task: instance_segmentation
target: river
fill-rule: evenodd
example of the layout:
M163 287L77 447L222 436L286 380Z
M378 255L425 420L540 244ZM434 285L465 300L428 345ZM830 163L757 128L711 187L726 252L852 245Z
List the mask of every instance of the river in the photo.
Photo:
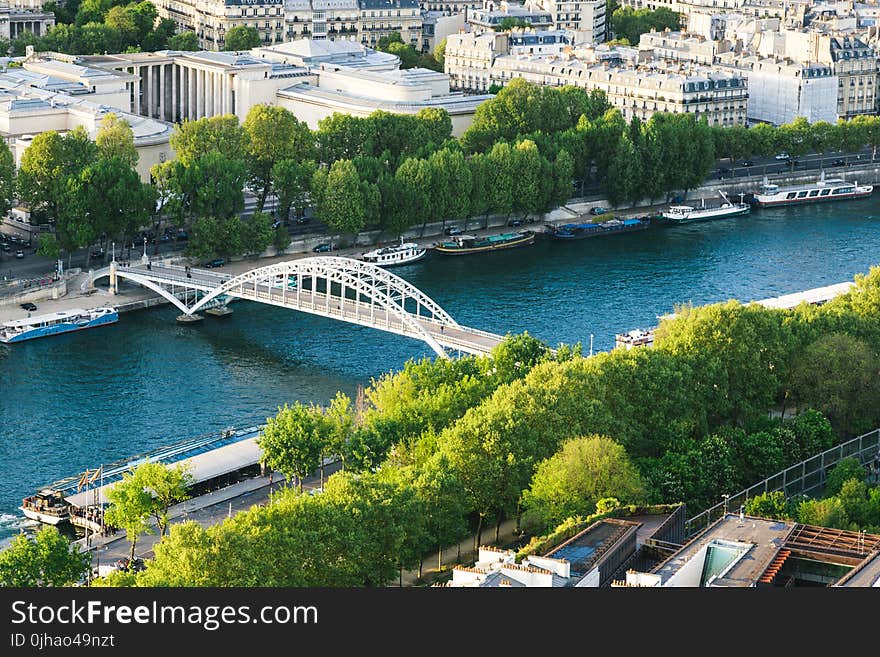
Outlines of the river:
M173 321L178 312L168 306L124 314L114 326L0 347L0 541L19 530L21 498L62 477L197 435L268 417L282 404L296 400L326 403L339 389L350 395L384 372L399 369L409 358L434 357L425 344L387 333L250 302L234 303L232 316L222 319L208 317L198 326L182 326ZM658 317L680 303L704 304L732 298L749 301L845 281L880 261L880 197L871 199L793 208L760 209L747 216L682 226L653 226L645 231L566 243L541 239L532 247L485 255L453 258L436 255L393 271L427 293L462 324L498 333L526 331L552 345L581 342L587 351L592 334L594 350L612 349L615 333L655 325Z

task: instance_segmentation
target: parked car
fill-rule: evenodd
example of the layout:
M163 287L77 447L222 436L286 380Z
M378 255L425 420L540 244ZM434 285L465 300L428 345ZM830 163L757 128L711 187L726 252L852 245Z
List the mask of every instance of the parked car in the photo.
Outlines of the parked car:
M8 244L4 243L1 248L5 252L10 252L11 250L11 246Z
M783 152L776 155L775 154L775 159L778 160L791 160L791 156L787 153Z
M719 177L727 176L732 174L732 170L730 168L726 167L719 167L718 169L718 173Z
M36 311L37 307L34 303L30 302L26 302L21 304L20 305L21 308L27 311Z
M607 213L608 211L606 208L597 206L598 207L591 208L589 212L590 214L594 216L598 216Z
M507 225L513 227L521 226L523 223L522 219L516 218L512 218L507 221Z
M15 258L20 259L24 259L25 255L23 250L17 250L15 253Z
M845 166L846 164L845 160L841 158L836 158L838 159L833 160L831 164L831 166Z
M452 236L459 235L463 234L463 230L457 226L451 226L447 228L444 231L447 236Z
M217 258L212 260L205 263L203 267L210 268L216 268L221 267L225 265L225 260L221 258Z
M328 252L332 251L332 245L328 243L322 243L313 248L312 251L316 253L321 253Z
M97 249L99 250L92 251L90 254L90 258L95 259L100 259L104 257L104 250L102 249Z
M741 164L741 166L745 167L749 167L753 166L753 162L750 160L744 160Z

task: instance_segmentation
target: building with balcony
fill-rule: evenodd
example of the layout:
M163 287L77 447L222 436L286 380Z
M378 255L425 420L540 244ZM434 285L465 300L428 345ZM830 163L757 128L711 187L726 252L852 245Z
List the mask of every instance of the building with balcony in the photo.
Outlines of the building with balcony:
M404 43L411 45L417 50L421 48L422 22L421 8L417 0L358 0L359 8L358 34L357 39L364 45L374 49L378 44L380 38L389 36L392 32L397 32Z
M538 6L551 14L554 29L571 31L574 45L589 44L598 44L606 41L606 24L611 18L606 16L606 0L535 0Z
M537 84L554 86L573 85L589 90L598 89L604 91L612 105L618 108L627 120L636 117L646 121L656 112L690 113L699 118L705 117L710 125L727 126L746 124L748 90L746 78L739 72L691 64L672 64L660 61L640 63L632 58L638 52L628 48L624 54L604 46L553 55L512 53L508 34L460 35L451 35L447 40L446 67L453 88L472 91L486 91L494 84L503 85L513 79L520 78Z
M555 21L552 14L538 6L530 3L522 4L515 3L504 0L497 2L493 0L486 0L481 8L468 10L466 21L476 31L485 31L494 30L506 19L518 19L527 23L535 29L550 29Z

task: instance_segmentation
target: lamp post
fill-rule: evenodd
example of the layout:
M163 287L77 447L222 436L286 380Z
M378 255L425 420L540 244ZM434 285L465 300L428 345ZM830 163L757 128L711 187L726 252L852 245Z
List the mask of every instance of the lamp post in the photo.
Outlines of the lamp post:
M726 493L722 495L723 503L723 511L725 516L727 515L728 509L728 501L730 496Z

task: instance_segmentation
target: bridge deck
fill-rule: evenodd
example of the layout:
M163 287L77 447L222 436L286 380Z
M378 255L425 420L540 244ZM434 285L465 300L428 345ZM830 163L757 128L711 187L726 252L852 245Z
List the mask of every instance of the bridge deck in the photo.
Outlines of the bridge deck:
M422 340L421 335L396 314L364 298L363 293L357 298L296 287L292 289L284 285L276 286L263 282L246 281L224 293L228 296L301 311L400 334ZM444 348L477 355L489 353L505 337L464 326L447 324L430 317L409 312L410 317L414 320ZM188 277L183 267L154 263L149 270L142 264L118 268L118 273L124 277L126 273L138 275L160 285L192 289L210 293L236 276L205 269L191 269Z

